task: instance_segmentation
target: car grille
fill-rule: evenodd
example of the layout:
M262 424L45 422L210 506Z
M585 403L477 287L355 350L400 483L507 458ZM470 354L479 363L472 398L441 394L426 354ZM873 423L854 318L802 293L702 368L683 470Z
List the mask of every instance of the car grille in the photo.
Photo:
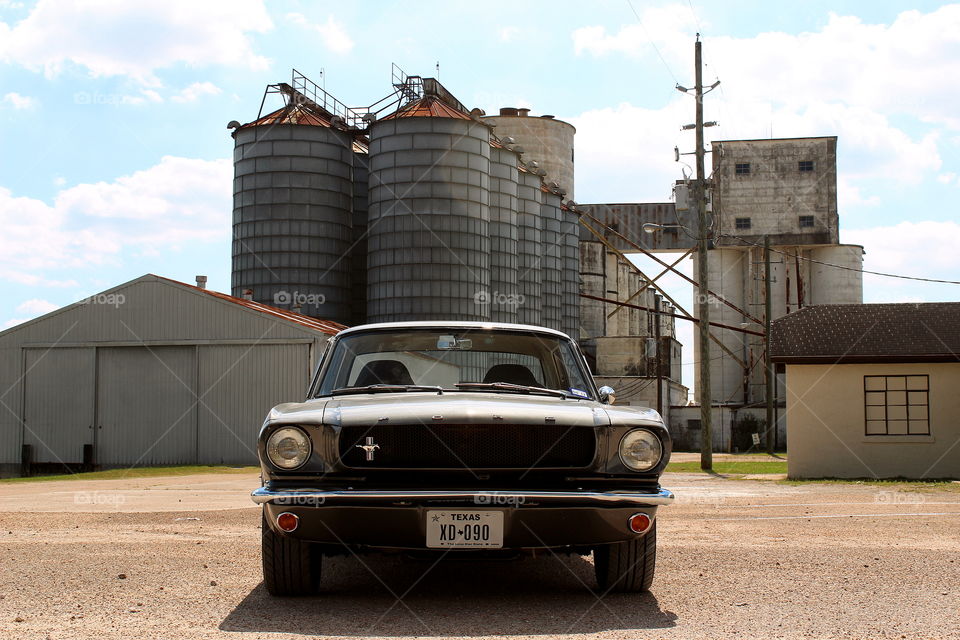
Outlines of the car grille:
M339 452L343 465L355 468L506 469L584 468L591 464L596 450L596 439L593 427L570 427L555 425L418 424L406 425L343 427L339 440ZM368 461L365 451L357 446L366 444L371 437L372 443L380 447L373 452L373 459Z

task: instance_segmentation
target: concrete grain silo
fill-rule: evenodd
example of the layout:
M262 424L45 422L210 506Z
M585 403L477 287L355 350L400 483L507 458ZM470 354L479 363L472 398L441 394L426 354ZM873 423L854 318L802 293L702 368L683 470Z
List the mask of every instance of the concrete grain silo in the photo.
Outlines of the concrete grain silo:
M490 320L490 212L489 208L490 140L489 128L430 93L428 86L423 97L372 124L370 131L370 156L368 238L368 297L367 318L369 322L447 319L452 320Z
M567 198L574 199L574 138L576 130L572 125L549 115L538 117L528 116L530 109L505 107L500 109L500 115L484 117L484 121L495 125L497 135L502 139L509 136L525 148L527 159L536 161L547 173L547 181L556 181L566 193Z
M331 127L329 122L296 107L285 107L235 130L235 163L232 260L232 293L239 298L251 289L255 301L286 308L299 307L304 314L345 323L350 321L350 261L344 258L353 241L352 222L353 195L352 174L353 156L351 135Z

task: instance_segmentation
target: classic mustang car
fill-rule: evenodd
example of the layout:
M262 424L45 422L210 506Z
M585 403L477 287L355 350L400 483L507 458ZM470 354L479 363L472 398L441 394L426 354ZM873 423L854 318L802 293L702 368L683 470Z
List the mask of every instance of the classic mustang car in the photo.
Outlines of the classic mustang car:
M258 438L263 484L251 494L255 502L263 505L262 556L265 587L271 595L303 595L318 589L323 556L378 551L457 556L518 556L522 554L592 553L599 587L605 591L645 591L652 582L655 567L657 506L671 503L673 495L659 486L659 478L670 457L671 441L657 411L613 406L613 389L597 388L577 344L563 333L533 326L460 322L410 322L359 326L343 331L329 341L306 401L279 405L269 413Z

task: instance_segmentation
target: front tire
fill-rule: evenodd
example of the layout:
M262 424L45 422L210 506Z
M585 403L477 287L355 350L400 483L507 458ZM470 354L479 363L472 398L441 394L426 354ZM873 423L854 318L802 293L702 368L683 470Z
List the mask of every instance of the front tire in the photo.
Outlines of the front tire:
M594 548L594 564L598 586L602 592L641 592L648 591L653 581L656 561L656 521L650 529L643 537L623 542L598 546Z
M319 586L322 564L322 555L316 545L277 533L270 528L265 513L262 517L262 561L264 584L268 593L273 596L300 596L314 594Z

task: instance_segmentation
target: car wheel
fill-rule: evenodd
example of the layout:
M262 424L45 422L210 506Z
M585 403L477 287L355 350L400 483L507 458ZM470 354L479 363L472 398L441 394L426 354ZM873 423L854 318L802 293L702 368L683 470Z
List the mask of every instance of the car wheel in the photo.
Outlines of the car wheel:
M264 584L269 594L275 596L293 596L310 595L316 592L320 581L322 562L322 555L315 545L276 532L271 529L264 514L262 518L262 561Z
M605 592L641 592L649 590L654 576L656 556L656 521L650 529L643 537L623 542L598 546L594 548L594 562L597 581L600 589Z

